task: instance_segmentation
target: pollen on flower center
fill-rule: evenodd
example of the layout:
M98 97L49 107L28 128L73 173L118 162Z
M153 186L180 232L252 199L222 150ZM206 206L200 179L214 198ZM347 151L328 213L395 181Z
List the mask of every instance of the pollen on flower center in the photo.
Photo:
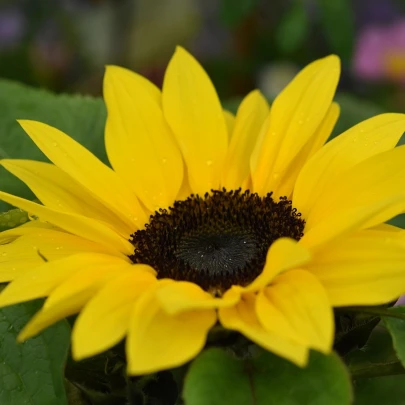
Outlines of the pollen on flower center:
M185 200L177 201L168 210L162 209L151 216L144 229L133 233L131 241L134 246L134 252L130 257L134 263L143 263L152 266L157 272L157 277L194 282L208 291L220 293L233 285L246 285L255 279L263 269L269 247L279 237L290 237L298 241L302 236L305 222L287 198L283 197L277 202L273 200L271 192L262 198L257 194L239 190L227 191L223 189L207 193L202 197L193 194Z

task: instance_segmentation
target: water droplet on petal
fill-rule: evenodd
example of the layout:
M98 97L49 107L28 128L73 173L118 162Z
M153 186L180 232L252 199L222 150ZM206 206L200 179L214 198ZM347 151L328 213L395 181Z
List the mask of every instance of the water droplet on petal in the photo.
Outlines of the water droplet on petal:
M57 148L58 144L57 142L53 142L52 144L55 148L56 146Z
M207 166L212 166L213 162L212 160L207 160L206 162Z
M135 222L138 221L138 217L135 216L131 214L128 215L128 216L130 220L135 221Z

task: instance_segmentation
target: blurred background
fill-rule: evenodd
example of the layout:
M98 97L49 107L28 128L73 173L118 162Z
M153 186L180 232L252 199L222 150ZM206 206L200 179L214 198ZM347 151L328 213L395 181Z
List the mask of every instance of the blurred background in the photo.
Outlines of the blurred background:
M141 73L160 86L165 68L176 44L181 44L197 56L211 76L222 99L237 103L241 96L255 87L259 87L268 98L272 99L301 67L312 60L335 52L342 58L343 74L339 89L379 105L385 109L400 111L405 109L405 0L0 0L0 77L11 79L59 92L99 95L102 90L102 78L105 64L119 64Z

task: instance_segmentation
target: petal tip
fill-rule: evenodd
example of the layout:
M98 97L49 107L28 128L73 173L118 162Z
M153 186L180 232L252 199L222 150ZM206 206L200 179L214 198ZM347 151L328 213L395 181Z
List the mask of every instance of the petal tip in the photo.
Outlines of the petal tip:
M109 74L113 74L117 72L120 72L126 70L122 67L117 65L110 64L106 64L108 65L105 65L105 75Z
M177 45L175 48L175 53L179 52L180 53L188 53L184 47L180 45Z
M340 74L341 66L341 62L340 57L334 54L332 54L318 60L321 62L320 68L321 66L321 70L326 70L330 73L334 73L335 72L339 74Z
M80 346L76 343L75 342L74 338L72 338L71 352L73 360L76 361L80 361L86 358L92 356L87 354L86 355L86 351L79 348Z
M30 326L30 323L29 323L21 330L16 339L18 343L23 343L29 339L33 337L38 333L32 329Z
M177 57L181 58L185 58L189 60L196 60L194 56L188 51L183 47L179 45L177 45L175 49L175 51L173 55L173 58Z
M325 57L324 60L327 61L332 64L340 66L341 62L341 60L339 56L335 54L332 54Z

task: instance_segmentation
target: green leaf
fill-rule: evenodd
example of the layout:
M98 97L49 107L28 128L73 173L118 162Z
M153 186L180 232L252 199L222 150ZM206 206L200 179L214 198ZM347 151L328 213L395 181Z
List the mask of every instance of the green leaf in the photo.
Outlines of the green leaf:
M354 405L380 405L384 404L391 405L405 405L405 375L398 375L396 376L391 376L375 378L368 378L357 380L353 383L354 389L354 394L355 398Z
M22 158L47 161L45 157L24 132L16 121L18 119L29 119L41 121L56 127L68 134L90 150L103 160L107 161L104 147L103 136L105 121L105 109L102 100L88 97L54 94L9 81L0 80L0 158ZM4 169L0 167L0 190L8 192L23 197L32 199L33 195L27 187ZM9 207L4 203L0 202L0 211L5 211Z
M398 357L401 361L405 367L405 320L396 318L388 317L383 317L383 320L387 328L391 335L393 342L394 347ZM388 311L397 314L405 314L405 306L399 306L388 309Z
M279 22L275 36L277 44L281 51L286 54L289 54L297 50L306 40L309 28L309 20L303 3L301 0L297 0L288 8L286 13Z
M257 4L259 0L240 0L236 1L232 0L221 0L220 5L220 10L219 12L220 18L224 24L230 27L233 27L237 25L246 17L250 14Z
M386 328L380 323L372 332L364 347L356 350L348 354L345 358L345 360L348 364L349 369L353 372L363 364L376 364L384 362L392 362L397 360L397 357L393 348L392 339Z
M354 405L378 405L382 404L397 405L403 405L405 396L405 375L395 375L404 371L401 367L392 345L392 339L386 328L381 324L375 328L366 344L362 349L356 350L349 354L345 359L348 363L348 366L354 380L353 384L355 401Z
M24 211L19 209L12 209L7 212L3 213L0 213L0 232L5 230L14 228L15 227L23 224L29 220L27 212Z
M350 0L318 0L318 4L320 12L320 22L324 36L329 43L332 52L338 54L342 59L346 63L350 62L355 35L354 30L354 22L353 9Z
M309 365L302 369L285 360L267 352L261 351L259 356L253 359L239 360L219 349L214 348L203 352L192 364L185 380L183 395L186 405L222 405L226 403L237 405L342 405L350 404L352 395L349 377L343 364L336 354L326 356L316 352L311 353Z
M378 316L366 314L348 313L341 313L337 310L335 313L335 336L334 349L341 355L345 355L353 350L363 346L367 341L369 339L370 335L380 321Z
M35 405L67 405L64 384L63 370L69 344L69 328L66 322L61 322L48 329L38 336L22 344L16 343L16 338L20 330L41 306L39 302L32 302L27 304L22 304L0 309L0 404L9 405L20 405L24 404Z
M405 373L405 371L394 350L391 337L386 328L380 324L374 329L367 342L362 348L354 351L345 357L347 363L352 377L355 380L367 378L371 378L396 375Z

